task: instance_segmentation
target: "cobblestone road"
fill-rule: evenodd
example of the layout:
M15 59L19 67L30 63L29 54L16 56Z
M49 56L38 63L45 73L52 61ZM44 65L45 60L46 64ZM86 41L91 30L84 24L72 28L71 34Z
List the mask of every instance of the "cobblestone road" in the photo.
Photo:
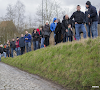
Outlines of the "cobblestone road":
M27 73L16 68L14 68L10 66L0 62L0 90L64 90L59 87L55 85L50 82L44 80L37 76L30 74Z

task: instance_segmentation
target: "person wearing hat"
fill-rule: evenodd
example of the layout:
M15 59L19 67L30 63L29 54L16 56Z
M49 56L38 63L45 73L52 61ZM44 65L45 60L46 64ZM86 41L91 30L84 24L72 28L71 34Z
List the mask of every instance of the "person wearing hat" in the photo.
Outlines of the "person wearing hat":
M96 38L98 35L98 16L97 12L96 7L92 6L90 1L87 1L86 4L86 8L88 8L88 18L91 19L91 30L93 34L93 38Z
M17 56L21 55L20 54L20 50L19 41L19 37L17 37L16 44L15 42L16 48Z
M55 34L56 36L55 31L55 29L57 25L57 18L54 18L53 21L53 23L51 23L50 28L51 31L54 32L54 40L55 38Z
M43 36L45 38L44 43L44 47L49 46L49 41L50 33L50 29L49 22L47 20L46 23L44 27L43 28L43 33L44 31ZM53 29L52 28L52 30L53 30Z

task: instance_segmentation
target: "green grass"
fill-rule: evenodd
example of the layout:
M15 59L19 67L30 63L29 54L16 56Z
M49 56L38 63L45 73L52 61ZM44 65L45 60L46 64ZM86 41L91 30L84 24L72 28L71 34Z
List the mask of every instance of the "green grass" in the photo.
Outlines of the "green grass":
M3 62L18 68L22 70L24 70L30 73L35 74L41 76L46 79L51 80L56 83L61 85L65 87L66 89L69 88L76 90L94 90L85 86L100 86L100 39L99 37L96 39L92 39L94 40L88 39L84 40L77 42L77 41L70 43L60 44L56 46L50 46L46 48L40 50L34 51L24 54L24 55L13 58L2 58L2 62Z

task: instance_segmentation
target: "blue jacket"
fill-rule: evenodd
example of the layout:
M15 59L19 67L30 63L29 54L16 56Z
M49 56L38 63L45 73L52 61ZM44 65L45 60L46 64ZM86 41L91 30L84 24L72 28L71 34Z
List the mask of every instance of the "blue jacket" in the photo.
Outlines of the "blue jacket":
M25 47L25 42L24 37L21 37L19 40L19 46L21 47Z
M98 21L98 16L97 12L96 7L95 7L91 5L89 6L89 10L88 10L90 15L90 19L93 21L91 22Z
M30 34L29 33L27 37L26 34L24 38L25 42L31 42L31 40L32 38ZM25 38L28 38L28 40L25 40Z
M54 18L53 21L53 23L51 23L50 28L51 31L54 32L55 32L55 27L56 29L57 24L55 25L54 21L58 19L56 18Z

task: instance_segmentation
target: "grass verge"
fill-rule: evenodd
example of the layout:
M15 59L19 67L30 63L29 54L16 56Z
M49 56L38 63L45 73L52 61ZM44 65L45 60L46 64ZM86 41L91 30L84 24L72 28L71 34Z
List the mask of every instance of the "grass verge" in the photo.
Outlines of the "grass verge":
M94 40L88 39L84 40L77 42L77 41L70 43L60 44L56 46L50 46L46 48L38 50L34 52L34 51L24 54L24 55L13 58L2 58L2 62L3 62L12 66L16 67L20 69L28 72L34 74L41 76L46 79L51 80L56 83L61 85L67 88L70 88L74 90L93 90L90 86L100 86L100 37L96 38L98 39L92 39Z

